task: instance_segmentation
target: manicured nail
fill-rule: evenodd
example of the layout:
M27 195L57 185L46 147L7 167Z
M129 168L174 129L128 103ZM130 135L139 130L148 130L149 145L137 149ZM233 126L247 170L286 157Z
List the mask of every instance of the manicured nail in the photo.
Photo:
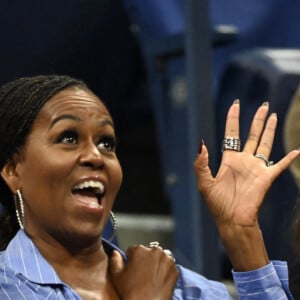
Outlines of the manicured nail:
M235 99L233 102L233 104L239 104L240 102L240 100L239 99Z
M272 112L270 116L273 117L277 118L277 113L273 112L273 114Z
M199 145L198 155L199 154L200 155L201 154L204 142L204 140L202 139Z
M264 101L266 102L263 102L262 106L268 106L269 105L269 101Z

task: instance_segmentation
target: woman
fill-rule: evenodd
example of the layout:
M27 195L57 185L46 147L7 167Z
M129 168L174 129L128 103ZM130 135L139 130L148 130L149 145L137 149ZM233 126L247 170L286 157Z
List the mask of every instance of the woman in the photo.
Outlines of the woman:
M0 130L2 141L0 146L1 180L0 184L1 200L7 212L1 223L1 238L3 251L0 255L0 299L7 299L221 299L231 299L222 283L211 281L174 263L172 256L156 244L146 247L141 245L129 247L125 254L101 237L122 180L122 172L116 154L116 143L113 121L103 102L80 81L66 76L38 76L30 78L23 78L4 85L0 91ZM238 127L239 111L239 102L235 101L229 110L223 147L224 151L221 165L217 175L213 179L208 166L208 152L203 142L194 164L199 190L203 195L215 221L222 240L233 265L235 282L241 299L292 299L287 286L287 270L284 262L269 262L257 219L257 215L265 194L273 181L299 154L298 150L292 151L279 162L271 166L268 160L273 142L276 124L276 115L272 114L267 120L268 103L264 103L257 111L250 129L249 138L241 152Z

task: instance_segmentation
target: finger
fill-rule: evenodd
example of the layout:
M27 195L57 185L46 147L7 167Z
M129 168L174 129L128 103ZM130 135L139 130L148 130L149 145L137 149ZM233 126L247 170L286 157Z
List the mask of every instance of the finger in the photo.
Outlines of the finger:
M225 128L225 137L232 137L239 138L239 120L240 108L239 101L240 100L236 99L231 106L228 111L227 116Z
M174 262L175 264L176 260L171 250L167 249L163 249L164 254L171 260L172 260L173 264Z
M114 250L113 251L110 259L109 268L110 274L118 274L122 272L125 266L124 261L121 255L118 251Z
M126 254L128 258L132 256L137 253L145 253L143 252L149 251L149 247L145 246L141 244L136 244L129 246L126 250Z
M197 179L197 183L199 191L205 196L207 194L208 190L212 183L214 179L213 179L211 171L208 164L209 162L209 158L207 149L205 145L203 143L201 153L197 156L194 162L194 168Z
M265 122L269 109L269 104L268 102L264 102L257 110L252 121L248 137L243 151L249 153L254 154L258 146L259 141L260 141L264 126Z
M277 115L276 113L272 113L268 119L260 142L256 152L258 154L262 154L268 159L270 155L272 148L275 135L275 132L277 124Z
M300 152L299 148L298 150L294 150L288 153L287 155L274 165L270 167L273 172L272 177L273 175L272 181L274 180L285 170L298 158L299 158Z

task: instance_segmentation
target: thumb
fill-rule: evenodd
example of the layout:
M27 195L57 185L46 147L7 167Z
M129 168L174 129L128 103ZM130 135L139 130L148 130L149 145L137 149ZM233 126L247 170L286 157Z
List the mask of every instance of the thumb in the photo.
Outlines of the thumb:
M109 271L111 275L116 275L122 272L124 268L124 263L123 259L121 255L118 251L114 250L113 251L110 260L109 267Z
M203 143L201 153L197 156L194 162L194 168L197 179L198 188L200 192L204 192L205 188L209 186L212 183L213 179L208 163L209 163L209 157L207 148Z

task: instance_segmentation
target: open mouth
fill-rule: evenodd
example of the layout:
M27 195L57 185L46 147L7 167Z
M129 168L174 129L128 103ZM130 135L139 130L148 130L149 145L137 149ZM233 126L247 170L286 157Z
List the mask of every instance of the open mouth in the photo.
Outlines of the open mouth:
M102 201L105 191L104 185L101 182L97 181L89 180L81 183L75 186L72 190L72 194L78 196L79 201L86 205L90 207L94 207L96 208L101 207Z

